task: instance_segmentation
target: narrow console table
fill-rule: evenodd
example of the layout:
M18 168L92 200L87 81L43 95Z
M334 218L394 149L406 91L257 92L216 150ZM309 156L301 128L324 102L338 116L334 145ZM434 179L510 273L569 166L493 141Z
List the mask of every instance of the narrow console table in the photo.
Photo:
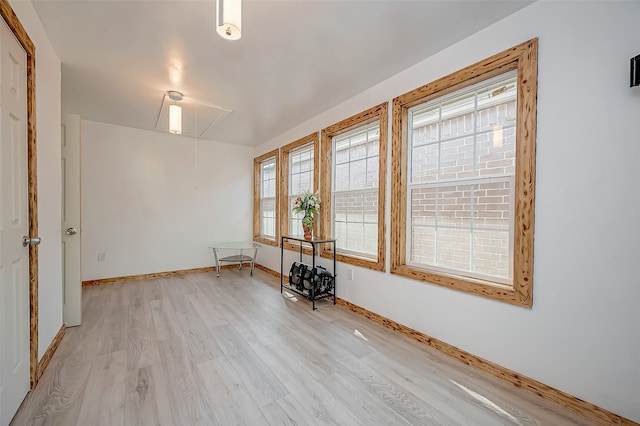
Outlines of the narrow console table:
M209 247L213 250L214 257L216 264L216 271L218 278L220 275L221 262L235 263L239 263L239 270L243 270L243 263L246 262L250 264L251 275L253 275L254 265L258 250L261 246L251 241L245 241L241 242L231 242L217 243Z
M298 294L312 301L312 309L316 310L316 301L324 298L333 297L333 304L336 305L336 239L316 238L309 240L300 237L286 236L282 236L280 245L281 251L281 268L280 273L281 289L281 293L286 289ZM284 244L286 240L293 241L297 241L299 246L300 260L302 264L303 256L303 248L306 243L311 247L312 270L316 267L315 259L318 252L316 247L324 244L328 244L332 245L333 259L332 282L331 288L327 291L316 295L315 284L310 285L310 289L301 289L291 285L284 283ZM311 277L312 281L315 278Z

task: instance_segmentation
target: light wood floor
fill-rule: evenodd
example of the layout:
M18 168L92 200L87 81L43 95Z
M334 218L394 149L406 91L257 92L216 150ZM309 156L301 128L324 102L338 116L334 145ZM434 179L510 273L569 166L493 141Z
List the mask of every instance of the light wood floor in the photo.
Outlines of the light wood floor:
M346 425L454 425L538 424L549 425L589 424L582 417L478 371L328 302L320 303L319 310L312 313L309 302L280 294L278 280L258 270L252 279L247 271L224 270L219 279L212 273L110 284L83 289L83 326L69 329L35 391L28 395L12 425L236 425L306 425L323 424Z

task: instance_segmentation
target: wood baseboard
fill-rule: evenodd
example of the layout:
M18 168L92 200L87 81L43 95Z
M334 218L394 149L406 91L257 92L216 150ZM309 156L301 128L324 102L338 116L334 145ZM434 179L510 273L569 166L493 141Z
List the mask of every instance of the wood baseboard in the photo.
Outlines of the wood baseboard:
M591 420L603 424L609 424L632 425L637 424L625 418L559 390L484 359L415 330L340 298L336 298L338 304L385 327L395 331L452 357L468 365L486 372L500 379L545 399L554 402Z
M123 281L141 280L157 278L183 275L195 273L201 273L214 271L216 270L215 265L211 267L205 267L182 270L162 272L127 276L116 277L92 280L83 281L81 286L85 287L94 286L113 283ZM229 267L234 267L234 265L224 265L221 269L225 269Z
M60 344L66 332L66 328L64 324L62 326L50 344L43 356L40 360L37 367L36 378L36 383L37 383L46 369Z
M216 271L215 265L210 267L206 267L189 269L154 273L136 275L116 277L83 281L82 283L82 287L88 287L124 281L132 281L150 279L164 277L186 275L186 274L201 273ZM221 270L228 269L238 269L238 263L233 264L227 264L219 266ZM257 264L253 264L256 269L261 269L266 272L268 269ZM245 268L248 268L249 262L243 262Z
M255 269L258 269L271 275L274 276L279 279L280 277L280 273L269 268L259 264L256 264L254 265Z

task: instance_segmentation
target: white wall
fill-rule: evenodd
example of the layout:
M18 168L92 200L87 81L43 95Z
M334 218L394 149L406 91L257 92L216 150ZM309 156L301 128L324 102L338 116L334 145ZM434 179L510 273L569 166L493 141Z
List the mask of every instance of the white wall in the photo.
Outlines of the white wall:
M42 239L39 249L38 339L39 359L43 355L62 325L62 305L61 232L61 149L60 141L61 95L60 62L49 40L31 3L26 1L10 1L11 5L35 46L36 54L36 104L38 217L39 235Z
M338 265L338 296L365 308L630 419L640 422L640 281L638 274L640 232L636 222L640 208L637 185L640 181L638 121L640 117L640 88L629 88L629 59L640 53L639 1L627 2L539 2L462 41L256 148L255 156L282 145L531 38L539 37L538 133L533 306L531 310L384 273L356 268L354 281L346 281L348 265ZM279 249L266 247L259 262L277 271L280 267ZM291 254L285 265L294 260Z
M252 212L253 148L201 140L171 134L136 129L83 120L82 125L82 280L88 280L214 266L212 252L207 248L214 242L252 239ZM106 253L105 261L98 263L98 253Z

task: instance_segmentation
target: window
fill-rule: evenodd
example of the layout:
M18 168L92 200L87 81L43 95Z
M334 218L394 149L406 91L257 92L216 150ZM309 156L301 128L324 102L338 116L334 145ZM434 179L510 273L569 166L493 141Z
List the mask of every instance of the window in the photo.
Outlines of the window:
M318 175L319 171L318 162L318 133L313 133L281 148L282 190L282 197L283 201L280 214L281 220L281 228L289 236L303 237L302 222L303 213L296 214L292 212L293 204L297 195L306 190L314 192L318 191ZM319 235L318 217L314 224L314 234ZM290 248L288 244L285 241L285 247Z
M391 231L391 272L524 306L532 306L533 220L535 157L535 124L537 81L537 40L534 39L465 69L396 98L394 104L392 199Z
M337 260L377 270L385 270L385 231L384 218L386 171L386 138L388 118L388 103L384 103L322 130L322 206L321 210L323 233L336 239Z
M278 245L279 232L278 231L278 209L277 211L279 187L278 150L274 150L254 159L254 240L272 245Z

